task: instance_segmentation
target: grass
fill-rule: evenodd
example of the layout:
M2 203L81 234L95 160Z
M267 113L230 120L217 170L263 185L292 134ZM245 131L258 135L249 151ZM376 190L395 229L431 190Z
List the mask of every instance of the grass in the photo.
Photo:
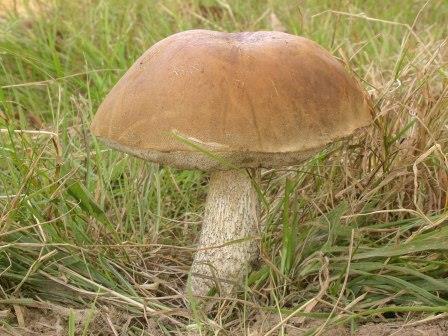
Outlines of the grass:
M448 46L448 6L444 0L420 1L388 1L379 5L375 0L331 1L190 1L57 1L37 11L9 12L0 22L0 326L13 333L22 312L49 311L62 318L67 335L112 334L146 335L163 334L249 334L263 318L275 319L263 333L282 334L307 320L320 321L320 326L308 330L309 336L343 323L354 329L367 321L380 321L389 318L420 319L444 316L448 313ZM187 305L182 291L195 248L206 193L207 175L199 172L175 170L143 162L108 149L91 137L87 129L99 103L115 82L144 50L155 42L175 32L198 27L221 30L283 29L315 40L347 63L373 97L376 113L375 126L350 141L330 147L300 166L262 173L263 219L268 228L261 240L261 259L237 299L213 298L207 311Z

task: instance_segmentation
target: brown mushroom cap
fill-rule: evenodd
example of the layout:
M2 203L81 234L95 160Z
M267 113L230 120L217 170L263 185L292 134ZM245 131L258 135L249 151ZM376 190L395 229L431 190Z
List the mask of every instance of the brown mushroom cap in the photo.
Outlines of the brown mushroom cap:
M91 126L92 132L112 147L148 160L183 168L196 168L204 170L227 169L225 164L202 151L210 152L239 167L274 167L295 164L332 142L350 136L354 131L371 123L370 106L361 88L338 61L317 44L305 38L280 32L261 31L257 32L227 33L202 30L190 30L170 36L152 46L141 56L112 89L99 108Z

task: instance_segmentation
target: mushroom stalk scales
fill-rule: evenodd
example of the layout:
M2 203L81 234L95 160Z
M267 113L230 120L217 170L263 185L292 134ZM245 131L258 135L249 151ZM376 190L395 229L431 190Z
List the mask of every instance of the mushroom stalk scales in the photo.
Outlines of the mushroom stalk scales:
M209 188L206 203L202 230L199 241L199 248L195 256L190 273L189 285L194 295L206 295L211 288L217 287L221 293L227 293L240 286L250 268L250 264L256 259L258 247L256 238L259 233L259 205L256 191L250 177L245 170L232 170L228 171L218 171L211 173Z

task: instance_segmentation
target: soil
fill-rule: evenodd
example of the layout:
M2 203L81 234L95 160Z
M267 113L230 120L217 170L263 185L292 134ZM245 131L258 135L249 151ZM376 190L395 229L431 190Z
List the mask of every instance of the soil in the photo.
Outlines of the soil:
M5 316L6 310L1 310L0 323L0 335L5 336L60 336L68 334L68 317L71 313L75 318L76 335L82 334L86 321L90 321L88 325L89 335L101 336L118 335L127 335L132 317L120 313L111 309L104 308L97 312L95 316L91 316L89 310L72 310L55 306L31 308L20 307L18 311L11 308ZM323 336L448 336L448 317L445 318L415 325L415 321L398 321L392 322L370 323L361 326L352 334L349 329L342 326L334 327L320 335ZM246 329L244 334L248 336L262 336L269 332L280 322L277 316L263 316L254 321L251 326ZM308 329L320 326L317 321L303 324L299 319L293 319L286 322L283 335L294 336L302 336ZM162 335L155 324L146 324L146 332L155 336ZM8 326L2 326L2 317L9 321ZM276 329L269 335L281 335L280 330ZM244 335L240 332L232 332L233 336ZM194 336L191 332L182 335Z
M126 335L132 318L113 309L109 309L103 308L94 314L90 311L86 309L69 309L49 304L47 307L42 306L37 309L28 307L16 306L10 310L5 320L8 322L8 326L2 326L2 320L0 317L0 336L33 336L37 335L44 336L63 336L68 335L69 315L73 316L75 321L75 335L81 335L88 324L88 331L87 335L97 336L122 335Z
M381 324L368 324L362 327L356 335L359 336L368 336L372 335L381 336L397 335L402 336L444 336L448 335L448 320L442 320L437 322L420 325L412 327L408 327L401 325L397 323Z
M415 321L396 321L390 322L368 323L359 326L355 331L351 332L349 328L342 326L333 327L319 335L324 336L448 336L448 317L444 318L422 323ZM301 336L311 329L318 328L321 322L317 321L303 323L299 318L293 318L285 324L284 334L290 336ZM248 336L262 336L271 331L274 326L278 325L279 321L277 316L271 318L267 317L257 320L249 330ZM282 335L278 329L270 335Z

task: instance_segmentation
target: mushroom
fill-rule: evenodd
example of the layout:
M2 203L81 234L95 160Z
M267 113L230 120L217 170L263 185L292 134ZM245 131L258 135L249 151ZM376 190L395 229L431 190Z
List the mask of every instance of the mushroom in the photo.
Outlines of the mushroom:
M280 167L298 164L331 143L346 138L372 122L371 108L364 92L339 61L317 44L305 38L281 32L268 31L229 33L204 30L191 30L169 36L149 48L132 66L112 89L100 106L91 126L92 133L113 148L146 160L183 169L196 169L211 172L199 245L190 273L189 283L193 295L205 295L217 284L222 292L228 293L242 282L258 252L256 237L260 235L261 229L257 193L254 187L260 168Z

